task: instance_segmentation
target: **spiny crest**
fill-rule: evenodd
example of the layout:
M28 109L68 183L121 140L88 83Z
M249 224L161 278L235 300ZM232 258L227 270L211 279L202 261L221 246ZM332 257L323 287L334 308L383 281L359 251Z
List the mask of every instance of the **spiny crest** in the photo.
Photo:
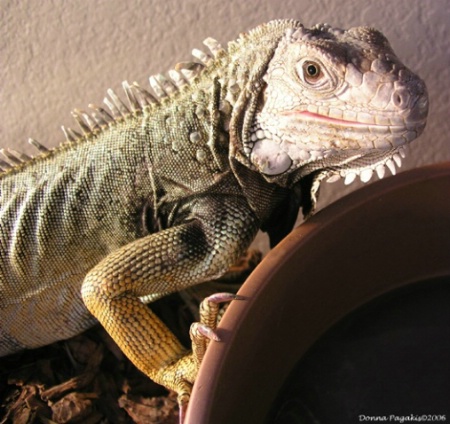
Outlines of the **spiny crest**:
M252 29L246 33L241 33L239 39L236 41L239 42L244 41L249 38L259 38L268 34L271 34L275 29L275 31L279 28L281 28L289 31L291 29L295 30L297 28L304 28L303 24L297 20L289 19L276 19L260 25Z
M143 88L136 82L130 83L126 81L121 82L126 98L125 102L111 89L107 89L107 95L103 101L106 107L89 104L90 111L88 112L75 108L71 113L79 127L79 131L63 126L62 130L68 144L91 136L128 117L159 104L185 87L193 83L202 71L224 55L225 51L217 40L208 37L202 43L208 48L209 53L194 48L192 54L194 61L177 63L174 68L168 71L168 77L160 74L149 77L149 82L153 93ZM23 165L34 158L12 149L0 149L3 158L0 158L0 172L6 172L17 166ZM47 154L52 151L35 140L30 138L28 142L37 149L40 154Z
M2 148L0 151L4 159L0 159L0 171L6 171L13 168L14 166L18 166L23 164L33 159L25 153L19 152L13 149L6 148ZM49 151L47 148L35 140L31 138L27 141L41 153L45 153Z
M191 53L198 62L182 62L177 64L174 69L168 71L168 77L161 74L150 76L149 83L153 93L141 87L137 82L129 83L125 80L122 85L127 101L125 102L111 89L106 90L108 95L104 99L105 108L90 104L91 113L74 109L72 114L80 127L82 134L77 133L69 129L63 129L68 141L74 141L80 137L87 136L100 130L115 122L120 121L131 115L158 104L176 93L183 87L193 83L202 71L225 51L216 40L209 38L203 42L210 50L211 55L195 48Z

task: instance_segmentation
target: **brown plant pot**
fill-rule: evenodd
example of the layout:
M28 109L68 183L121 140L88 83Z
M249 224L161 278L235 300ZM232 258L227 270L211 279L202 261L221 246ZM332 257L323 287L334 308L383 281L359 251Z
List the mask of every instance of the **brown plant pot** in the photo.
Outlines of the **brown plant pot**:
M186 420L187 424L259 424L264 423L277 396L293 368L326 332L350 313L371 301L397 289L423 281L450 277L450 163L413 170L372 184L344 198L320 212L295 230L269 253L238 292L248 300L233 302L222 319L218 332L222 342L212 343L208 350L194 387Z

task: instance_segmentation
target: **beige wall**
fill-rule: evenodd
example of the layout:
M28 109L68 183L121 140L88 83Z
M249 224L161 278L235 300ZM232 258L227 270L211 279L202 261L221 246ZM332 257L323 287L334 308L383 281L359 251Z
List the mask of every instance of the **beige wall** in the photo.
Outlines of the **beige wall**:
M1 116L0 123L1 147L11 146L26 151L29 147L26 141L30 136L47 145L54 146L62 140L60 125L75 126L69 113L72 108L86 108L88 103L101 103L107 88L120 89L120 82L125 79L146 85L147 77L153 73L164 72L177 62L189 59L191 48L202 46L201 41L209 35L225 44L243 30L247 30L264 21L279 18L296 18L308 25L324 22L343 27L369 25L377 27L385 33L401 59L427 82L431 103L430 118L425 134L413 147L403 169L450 159L450 0L267 0L263 1L249 0L83 0L0 0L1 24L0 28ZM322 193L325 203L343 194L345 190L341 183L325 185Z

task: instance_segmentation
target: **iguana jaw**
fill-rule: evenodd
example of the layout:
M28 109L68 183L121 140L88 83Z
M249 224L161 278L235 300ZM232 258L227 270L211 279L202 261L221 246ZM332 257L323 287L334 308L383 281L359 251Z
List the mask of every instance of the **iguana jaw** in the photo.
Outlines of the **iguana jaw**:
M406 151L404 146L381 150L351 150L343 151L338 154L325 157L319 152L304 152L304 156L318 157L307 161L296 167L290 157L274 143L266 140L256 144L250 158L254 166L264 175L266 179L284 186L289 185L310 174L320 172L322 181L325 177L326 182L334 182L343 178L346 185L351 184L358 176L363 183L368 182L375 174L381 179L385 177L387 168L393 176L397 173L397 168L402 167L402 161L406 156Z
M425 126L425 120L400 124L400 118L395 116L392 120L381 114L377 114L384 122L389 121L395 125L385 125L374 123L377 118L373 118L371 124L368 113L366 122L344 120L303 110L304 111L287 111L275 114L269 117L262 114L258 116L246 152L253 165L263 174L272 180L283 174L295 173L304 176L313 171L322 170L321 175L327 175L330 183L344 177L346 184L353 182L358 175L364 183L369 181L375 173L382 179L385 175L386 166L393 175L405 156L404 146L419 136ZM264 129L259 122L267 123L271 121L276 122L276 126L282 132L272 132L271 129L275 127L270 124Z

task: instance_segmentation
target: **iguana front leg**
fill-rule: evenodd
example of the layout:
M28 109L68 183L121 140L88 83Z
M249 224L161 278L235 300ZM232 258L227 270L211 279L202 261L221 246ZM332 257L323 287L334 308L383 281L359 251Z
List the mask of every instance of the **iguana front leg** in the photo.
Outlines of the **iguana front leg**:
M88 273L82 287L82 297L88 309L101 323L123 351L136 366L154 381L178 393L178 400L181 410L185 409L198 368L197 360L184 349L177 339L143 302L141 298L156 298L218 276L225 271L240 257L256 234L258 227L257 221L244 199L226 198L219 201L195 202L188 220L182 224L139 239L113 252Z

